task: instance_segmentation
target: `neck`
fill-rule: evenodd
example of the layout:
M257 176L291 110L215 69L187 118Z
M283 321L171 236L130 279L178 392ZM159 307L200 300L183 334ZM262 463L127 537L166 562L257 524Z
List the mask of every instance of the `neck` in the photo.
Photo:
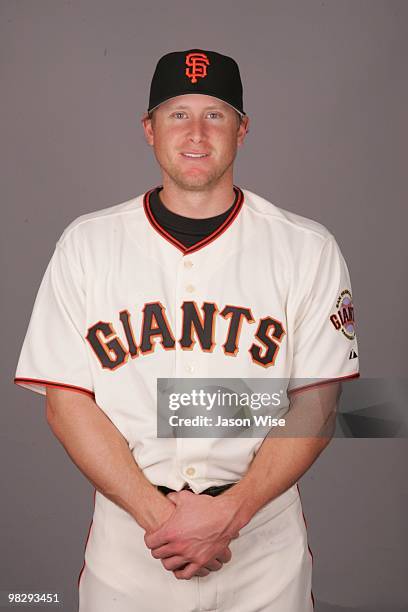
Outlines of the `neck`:
M163 175L163 188L160 193L160 198L165 206L171 211L175 213L186 217L199 219L212 217L221 214L230 208L235 198L235 193L233 189L232 175L228 180L220 180L217 184L204 187L202 190L188 190L176 184L169 178Z

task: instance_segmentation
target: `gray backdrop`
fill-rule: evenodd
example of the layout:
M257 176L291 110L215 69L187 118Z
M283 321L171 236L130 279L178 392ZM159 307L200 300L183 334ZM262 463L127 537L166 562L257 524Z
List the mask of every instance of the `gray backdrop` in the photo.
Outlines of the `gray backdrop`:
M406 377L407 293L406 189L408 2L393 0L206 1L54 0L2 0L0 4L1 135L2 261L2 310L3 332L1 425L2 481L0 590L64 590L66 611L76 610L76 580L82 565L85 541L93 508L93 489L72 463L45 423L44 398L13 385L12 378L38 286L57 240L66 225L78 215L122 202L159 183L160 176L150 148L144 142L139 119L146 106L150 81L157 59L168 51L200 47L231 54L240 64L244 85L245 107L252 120L250 133L237 162L235 182L292 211L322 222L334 233L349 265L357 314L362 376ZM314 563L314 589L319 611L358 610L389 612L408 608L406 539L406 440L335 439L303 479L300 486Z

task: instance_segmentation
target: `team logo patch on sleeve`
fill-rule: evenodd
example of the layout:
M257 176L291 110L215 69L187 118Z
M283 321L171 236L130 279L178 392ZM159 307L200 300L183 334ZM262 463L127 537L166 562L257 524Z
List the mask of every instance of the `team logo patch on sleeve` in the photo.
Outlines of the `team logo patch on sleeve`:
M330 315L330 319L335 329L342 332L349 340L353 340L355 337L355 327L354 310L351 293L348 289L344 289L337 298L336 303L336 312Z

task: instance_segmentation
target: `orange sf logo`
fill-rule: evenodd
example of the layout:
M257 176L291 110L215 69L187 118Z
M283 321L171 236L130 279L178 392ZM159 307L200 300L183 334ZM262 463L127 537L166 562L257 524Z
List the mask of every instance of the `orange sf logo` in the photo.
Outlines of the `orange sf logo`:
M197 77L203 78L207 76L207 67L210 63L208 57L203 53L191 53L186 56L186 65L192 69L186 68L185 75L190 78L192 83L197 83Z

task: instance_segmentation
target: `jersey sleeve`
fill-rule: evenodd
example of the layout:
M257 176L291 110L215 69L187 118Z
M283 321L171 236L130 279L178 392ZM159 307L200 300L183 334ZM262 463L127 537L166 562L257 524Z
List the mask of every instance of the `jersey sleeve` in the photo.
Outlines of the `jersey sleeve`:
M314 268L308 290L297 299L293 338L293 358L288 393L302 389L336 380L342 380L359 376L359 363L354 311L350 277L346 262L333 235L329 234L322 247L318 263Z
M86 297L82 269L75 259L74 254L67 250L59 241L47 267L38 290L28 327L20 354L14 380L18 385L45 395L47 386L59 387L94 395L94 391L85 336L86 310Z

